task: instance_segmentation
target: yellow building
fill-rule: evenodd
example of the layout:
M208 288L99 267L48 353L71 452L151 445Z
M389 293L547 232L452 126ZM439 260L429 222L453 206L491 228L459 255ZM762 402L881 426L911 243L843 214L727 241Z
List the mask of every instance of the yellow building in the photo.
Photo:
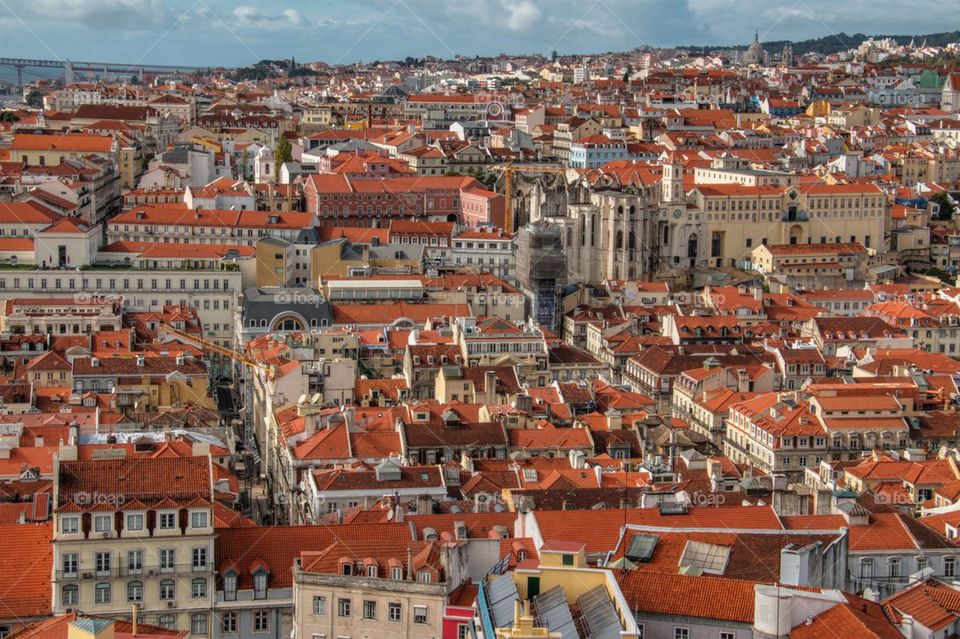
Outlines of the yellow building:
M148 356L134 353L132 357L78 358L73 361L73 388L78 394L88 391L117 393L117 407L131 408L138 412L153 412L167 410L177 405L192 405L216 411L217 406L209 389L209 377L207 366L202 362L190 356Z
M65 160L80 160L90 154L114 160L118 150L118 144L113 137L72 133L55 135L19 134L15 135L9 154L11 160L24 162L30 166L56 166Z
M736 184L698 184L689 195L690 202L698 209L705 224L706 251L699 251L711 267L733 266L749 260L752 250L762 244L859 243L867 248L881 247L884 239L886 202L882 191L874 184L818 184L795 186L747 186Z
M399 273L420 273L422 267L423 245L391 244L354 244L343 237L323 243L312 248L310 253L312 282L319 285L321 279L330 276L348 277L347 276L368 274L372 272Z

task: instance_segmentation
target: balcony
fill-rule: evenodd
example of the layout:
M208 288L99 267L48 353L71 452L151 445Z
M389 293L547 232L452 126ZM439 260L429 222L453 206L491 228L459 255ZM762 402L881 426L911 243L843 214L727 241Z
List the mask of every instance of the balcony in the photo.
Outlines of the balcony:
M784 212L781 221L786 222L809 222L809 214L804 211L800 211L792 208Z
M100 571L83 568L73 572L55 571L54 576L54 582L91 581L101 581L121 578L128 579L147 579L162 576L190 577L195 576L210 576L213 572L213 565L209 563L201 567L195 567L191 564L177 564L170 568L162 568L158 566L145 566L137 569L133 569L126 566L114 566L107 570Z

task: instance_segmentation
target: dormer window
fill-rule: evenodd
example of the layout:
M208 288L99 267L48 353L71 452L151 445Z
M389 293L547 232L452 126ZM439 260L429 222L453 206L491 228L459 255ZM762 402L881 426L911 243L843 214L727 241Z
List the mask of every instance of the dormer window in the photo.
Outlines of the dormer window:
M191 512L191 527L195 529L203 529L208 527L208 512L205 510L200 510Z
M176 526L176 512L162 512L158 514L158 528L164 530L173 530Z
M423 583L432 583L432 576L430 572L426 571L421 571L417 573L417 581Z
M265 599L267 595L267 573L263 572L259 572L254 575L254 599Z
M403 580L403 569L399 567L394 567L391 571L391 579L396 580Z
M131 531L142 531L144 528L144 515L140 513L126 515L126 528Z
M372 565L371 565L367 567L367 575L368 577L372 577L374 578L378 576L377 567L378 566Z
M224 576L223 582L224 586L224 599L228 601L235 601L237 594L237 575L232 573L231 573Z
M79 532L79 517L76 516L60 517L60 532L63 534L73 534Z
M348 562L343 562L341 565L341 574L344 576L352 576L352 564Z
M98 514L94 516L94 531L98 533L108 533L112 531L113 525L113 515L105 514Z

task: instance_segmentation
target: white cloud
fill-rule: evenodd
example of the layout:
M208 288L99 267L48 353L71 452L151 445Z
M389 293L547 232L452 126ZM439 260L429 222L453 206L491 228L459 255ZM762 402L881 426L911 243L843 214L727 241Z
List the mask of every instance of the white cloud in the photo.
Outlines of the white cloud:
M510 29L517 32L524 32L535 26L540 20L542 14L538 6L534 4L531 0L520 0L519 2L507 0L501 0L501 4L508 14L506 17L506 26Z
M271 31L279 31L300 28L305 22L303 17L296 9L289 8L275 13L265 12L248 5L241 5L234 8L229 14L227 20L228 24L242 28Z
M147 28L161 24L170 19L170 13L163 0L7 0L6 5L13 14L23 20L46 20L79 24L89 28L110 29L124 27L140 27Z

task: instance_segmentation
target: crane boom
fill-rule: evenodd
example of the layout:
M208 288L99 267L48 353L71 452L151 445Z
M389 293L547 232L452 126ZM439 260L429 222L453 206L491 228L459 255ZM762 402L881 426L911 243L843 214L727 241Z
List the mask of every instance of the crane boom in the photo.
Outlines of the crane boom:
M164 326L163 330L168 333L196 343L202 350L216 353L240 362L250 367L270 372L274 367L256 361L239 352L219 345L194 335L192 335Z

